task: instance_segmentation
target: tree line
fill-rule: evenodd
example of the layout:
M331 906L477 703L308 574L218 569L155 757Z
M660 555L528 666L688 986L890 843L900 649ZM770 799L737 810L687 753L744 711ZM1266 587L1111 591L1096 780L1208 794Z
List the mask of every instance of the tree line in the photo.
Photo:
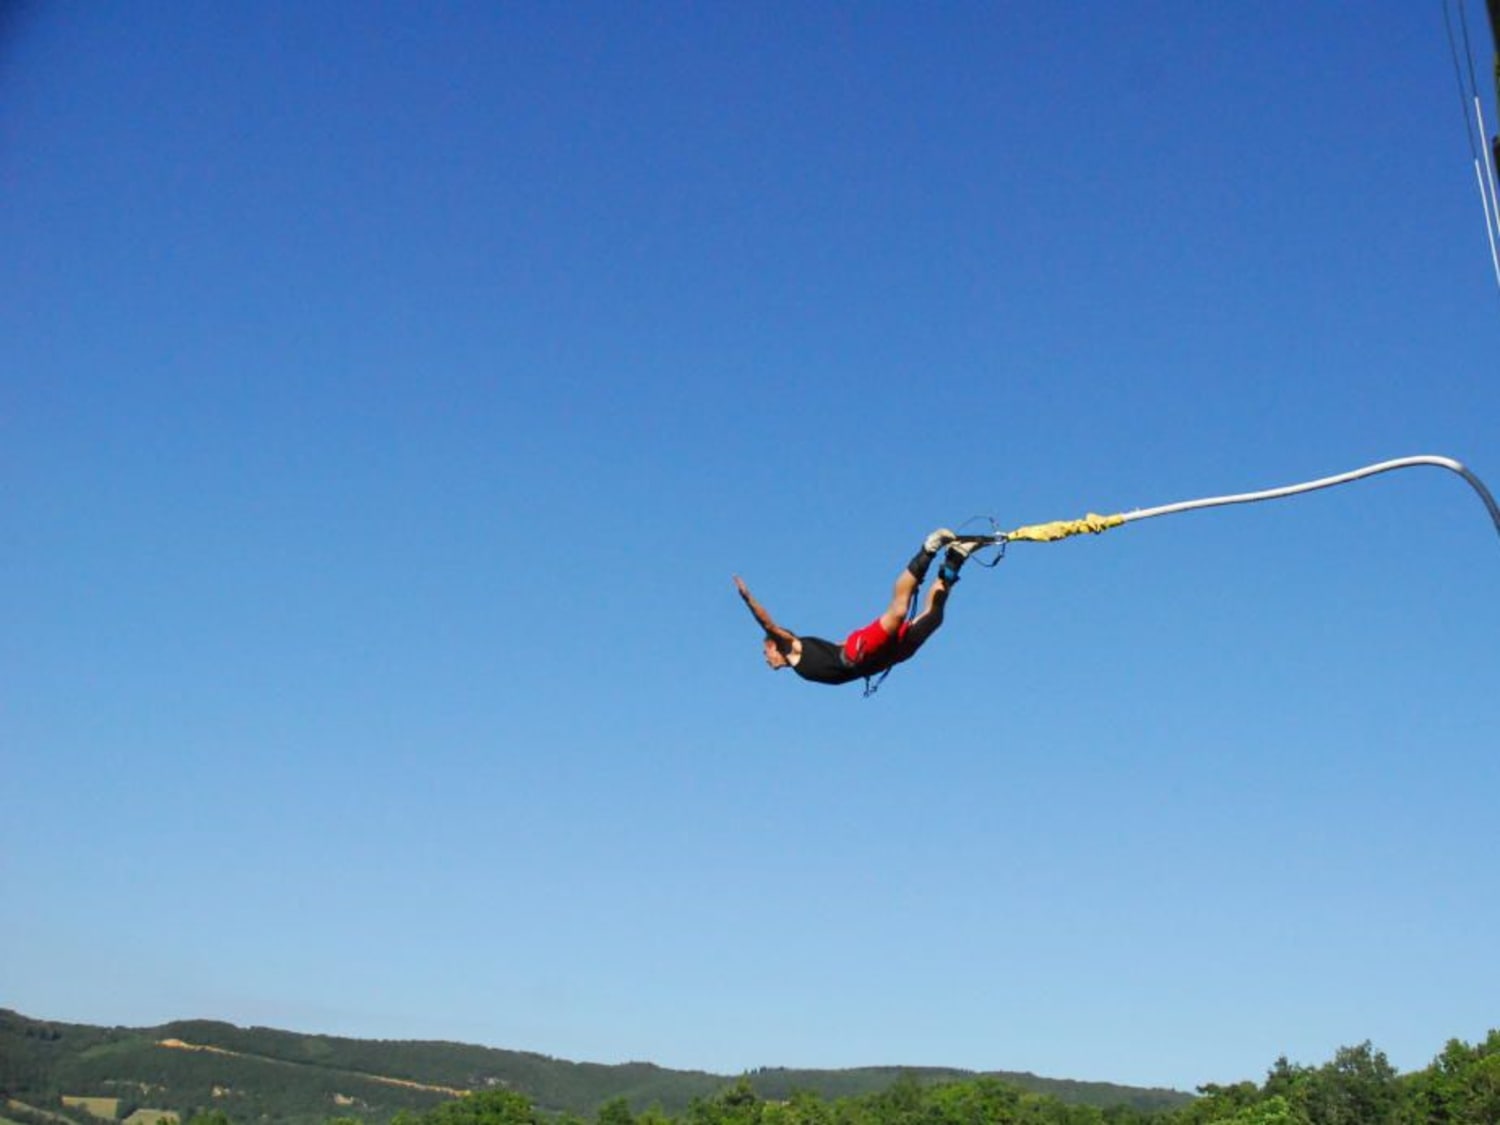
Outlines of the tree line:
M1104 1108L1072 1104L989 1077L927 1083L907 1074L881 1092L831 1099L809 1092L794 1092L784 1099L766 1099L743 1077L713 1095L695 1099L683 1115L670 1116L657 1109L633 1110L623 1096L604 1102L591 1119L572 1114L546 1114L526 1095L505 1088L476 1093L419 1113L398 1111L390 1125L1495 1125L1500 1122L1500 1033L1499 1029L1475 1046L1454 1039L1426 1069L1402 1075L1369 1043L1340 1049L1332 1060L1320 1066L1302 1066L1278 1058L1263 1081L1199 1087L1197 1099L1179 1108L1147 1110L1125 1105ZM234 1125L222 1112L197 1115L188 1125ZM359 1125L356 1119L332 1118L325 1125Z

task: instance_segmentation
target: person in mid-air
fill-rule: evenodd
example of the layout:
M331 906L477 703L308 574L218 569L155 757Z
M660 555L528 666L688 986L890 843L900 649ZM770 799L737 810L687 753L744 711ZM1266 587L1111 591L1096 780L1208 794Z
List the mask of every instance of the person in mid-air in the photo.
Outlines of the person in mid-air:
M752 595L744 581L737 574L734 580L740 595L764 631L763 651L767 665L773 670L791 667L803 680L836 685L876 676L911 658L943 622L945 603L966 559L983 545L982 540L960 538L945 528L931 532L896 581L891 601L883 613L868 625L849 634L841 645L814 636L798 635L778 625ZM946 546L945 558L920 613L909 619L912 604L934 558Z

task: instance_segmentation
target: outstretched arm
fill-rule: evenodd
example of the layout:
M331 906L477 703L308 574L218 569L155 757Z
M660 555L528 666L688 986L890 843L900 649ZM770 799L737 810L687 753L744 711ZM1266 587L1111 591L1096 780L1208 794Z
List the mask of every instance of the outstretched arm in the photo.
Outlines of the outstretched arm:
M736 574L734 581L741 597L768 637L775 639L784 644L789 645L797 639L791 632L776 624L767 611L753 597L744 581Z

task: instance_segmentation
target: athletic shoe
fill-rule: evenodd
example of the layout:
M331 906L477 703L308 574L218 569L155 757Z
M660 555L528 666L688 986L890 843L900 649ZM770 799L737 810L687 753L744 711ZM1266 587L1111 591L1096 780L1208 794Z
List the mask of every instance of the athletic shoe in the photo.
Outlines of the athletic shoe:
M943 546L952 543L957 538L954 532L945 528L940 528L929 534L924 541L923 550L930 555L936 554Z
M973 536L960 538L955 536L953 541L949 543L945 561L957 567L973 553L993 544L993 540L989 537Z

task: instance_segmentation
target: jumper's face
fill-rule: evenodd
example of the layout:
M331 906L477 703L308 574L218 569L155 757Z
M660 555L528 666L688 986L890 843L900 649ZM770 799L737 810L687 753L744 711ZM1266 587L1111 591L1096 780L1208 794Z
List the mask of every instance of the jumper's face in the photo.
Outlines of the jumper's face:
M782 652L774 639L768 637L763 640L763 652L767 665L774 670L787 667L789 663L786 657Z

